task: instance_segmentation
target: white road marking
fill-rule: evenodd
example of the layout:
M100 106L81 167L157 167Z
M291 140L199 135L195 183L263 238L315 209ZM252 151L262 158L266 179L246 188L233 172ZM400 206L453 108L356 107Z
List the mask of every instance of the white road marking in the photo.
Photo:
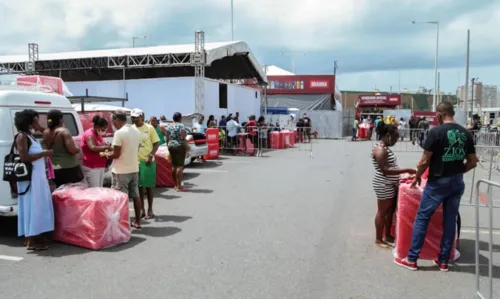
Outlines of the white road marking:
M18 262L22 260L24 259L22 257L8 256L4 255L0 255L0 260L5 260Z
M202 172L209 173L225 173L230 172L226 170L222 170L206 169L189 169L189 171L185 170L184 169L184 173L195 173L199 172L204 173Z
M461 233L471 234L475 234L477 232L474 230L463 229L462 228ZM484 229L480 229L479 233L482 234L489 234L489 231ZM500 231L496 230L493 230L493 234L496 235L500 235Z

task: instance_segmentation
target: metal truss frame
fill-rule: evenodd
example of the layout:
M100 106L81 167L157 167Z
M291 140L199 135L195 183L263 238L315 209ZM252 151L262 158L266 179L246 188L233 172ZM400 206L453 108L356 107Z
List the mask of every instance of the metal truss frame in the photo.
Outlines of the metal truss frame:
M181 67L192 66L191 57L193 53L181 53L177 54L151 55L125 56L101 57L60 60L46 61L35 60L34 64L36 72L61 71L83 70L98 69L126 69L164 67ZM29 62L21 61L20 62L0 63L0 73L27 73L31 71L28 67Z
M36 63L39 59L39 49L38 44L34 43L29 43L28 46L28 55L29 59L26 65L26 68L27 74L35 74L36 70Z
M195 112L204 115L205 107L205 69L206 63L205 40L204 31L195 31L195 47L194 51L191 55L190 60L191 64L194 68L195 74Z

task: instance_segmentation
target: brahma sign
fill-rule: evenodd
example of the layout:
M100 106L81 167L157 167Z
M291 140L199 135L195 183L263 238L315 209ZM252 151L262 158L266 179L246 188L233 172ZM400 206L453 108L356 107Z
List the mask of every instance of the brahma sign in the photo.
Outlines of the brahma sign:
M268 83L267 92L269 94L333 94L335 91L335 75L298 75L296 76L267 76Z
M358 96L358 106L362 107L377 106L384 106L386 107L397 106L401 104L401 96L398 94L391 94L387 95L362 95Z

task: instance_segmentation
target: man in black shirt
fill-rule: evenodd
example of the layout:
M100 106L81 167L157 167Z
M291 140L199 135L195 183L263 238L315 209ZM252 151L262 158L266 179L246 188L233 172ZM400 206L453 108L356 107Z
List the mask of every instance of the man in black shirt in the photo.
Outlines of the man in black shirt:
M428 181L424 189L414 225L412 237L412 245L406 258L396 258L394 263L411 270L417 270L417 260L423 245L430 219L438 207L443 203L443 233L441 243L441 252L434 262L442 271L448 271L448 264L455 236L458 212L461 198L465 190L463 174L476 167L477 159L472 135L463 127L454 122L454 110L452 104L445 101L438 105L436 114L440 125L430 130L423 145L424 153L417 167L417 173L412 186L420 184L422 175L429 166L429 174Z

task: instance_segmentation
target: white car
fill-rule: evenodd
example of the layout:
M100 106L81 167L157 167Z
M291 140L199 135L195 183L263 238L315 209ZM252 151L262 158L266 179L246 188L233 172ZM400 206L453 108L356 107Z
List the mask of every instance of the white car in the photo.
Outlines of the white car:
M184 124L186 131L186 140L190 148L189 152L186 155L185 161L184 165L187 166L193 162L197 157L207 155L208 153L208 147L205 133L192 132L192 126L193 120L199 119L203 115L198 113L193 113L195 114L183 115L182 122ZM160 123L164 125L171 123L171 121ZM166 146L165 144L161 146Z

